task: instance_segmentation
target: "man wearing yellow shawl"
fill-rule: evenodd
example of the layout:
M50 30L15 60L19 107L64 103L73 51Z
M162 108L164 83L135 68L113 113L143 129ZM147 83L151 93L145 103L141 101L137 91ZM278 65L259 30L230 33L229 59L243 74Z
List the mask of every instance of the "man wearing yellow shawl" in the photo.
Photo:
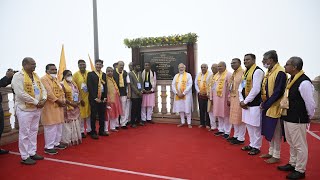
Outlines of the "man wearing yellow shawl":
M301 179L305 178L305 173L307 164L308 156L307 132L306 131L308 122L310 124L310 120L314 115L316 106L313 95L314 89L311 81L308 76L305 75L302 69L303 65L303 60L299 57L291 57L286 63L285 68L285 72L290 74L290 77L287 83L285 95L288 99L289 103L289 107L285 107L287 112L281 117L284 121L284 125L285 135L287 141L290 146L290 156L289 163L283 166L279 166L278 169L282 171L293 171L287 175L286 179Z
M209 97L208 102L208 108L207 110L209 115L210 121L210 129L207 131L213 131L217 129L218 128L217 119L218 118L214 117L212 108L213 102ZM217 66L219 65L215 63L211 65L212 75L210 75L208 80L207 83L207 94L208 98L210 94L210 91L214 82L214 75L219 72Z
M280 154L282 134L282 123L280 119L281 115L280 100L284 93L285 88L287 79L286 74L283 67L279 66L277 53L274 49L265 53L263 57L263 63L264 67L268 69L262 84L262 102L261 106L262 112L262 135L265 136L266 140L269 141L269 150L268 154L263 154L259 157L263 158L267 158L266 163L276 163L280 161Z
M240 106L238 105L240 104L239 97L238 89L241 82L244 71L241 66L241 60L237 58L233 58L231 62L231 66L234 71L230 79L229 87L228 88L230 92L230 98L229 96L230 102L230 117L229 122L233 125L234 129L234 134L232 138L229 138L229 142L232 144L243 144L245 139L246 127L245 123L242 122L242 110Z
M86 131L86 133L89 134L90 134L91 130L90 111L90 106L88 98L89 95L87 85L87 76L89 71L86 70L86 62L82 59L78 61L78 65L79 71L73 74L73 80L76 84L80 92L80 100L81 98L80 105L80 120L81 132L82 138L85 138L86 136L84 132ZM84 124L86 124L86 130L85 129Z
M47 97L47 93L37 74L34 72L36 65L36 63L33 58L29 57L25 57L22 62L23 69L14 75L12 81L12 87L15 93L15 111L18 119L19 125L19 150L22 159L21 164L31 165L36 163L35 159L36 160L41 160L44 158L36 153L37 147L37 136L40 118L41 112L43 107L46 102Z
M98 58L95 62L95 70L91 72L88 73L87 82L88 89L89 95L89 101L91 109L91 117L90 115L91 123L91 131L90 135L92 139L99 139L99 136L108 136L108 133L105 132L105 114L106 110L107 94L107 86L106 75L102 70L103 65L103 61L99 59ZM99 131L97 134L96 127L96 119L98 113L99 121Z
M118 129L120 125L123 130L124 129L128 129L126 125L128 121L129 115L129 113L124 113L124 112L128 112L129 105L128 98L131 98L129 97L128 96L127 90L128 86L128 81L127 83L128 74L124 69L124 65L125 65L123 61L119 61L117 64L117 67L114 69L113 74L114 81L115 81L119 90L120 94L120 101L123 112L122 110L123 113L120 114L120 123L119 125L119 121L116 121L116 128Z
M215 133L216 137L222 135L225 139L229 138L230 132L232 127L230 123L229 122L230 111L230 107L228 104L229 91L228 88L229 80L231 76L231 73L226 70L226 63L224 62L219 62L218 65L218 72L214 77L214 81L210 91L210 99L212 99L213 103L212 110L213 108L213 116L217 118L219 123L218 132Z
M262 101L261 98L261 85L264 77L264 73L262 69L255 64L256 56L253 54L246 54L244 57L244 64L246 69L242 78L242 81L240 85L238 90L239 94L240 105L242 109L242 121L246 123L246 126L249 134L250 144L241 148L244 151L248 151L248 155L255 155L260 153L260 149L262 144L261 127L261 112L260 105Z
M105 121L105 131L108 131L109 125L110 122L110 130L115 132L119 131L116 128L117 124L118 126L119 119L118 119L121 114L123 114L123 112L120 101L120 92L116 82L115 83L114 76L114 72L112 67L107 67L106 72L107 77L108 95L108 100L107 104L106 117L108 117L107 121Z
M62 129L64 121L64 108L66 104L65 101L65 95L61 86L57 79L57 67L53 64L48 64L46 67L46 75L41 78L41 82L42 82L47 92L47 101L42 111L41 118L41 122L44 128L45 148L45 153L52 155L57 154L57 149L64 149L67 147L61 144L60 144L62 137Z
M195 82L195 89L197 93L198 99L199 108L200 116L200 123L199 128L206 127L209 129L210 127L210 121L209 116L207 110L208 102L207 87L207 83L209 79L209 78L212 74L212 73L208 71L208 65L206 64L202 64L201 67L201 71L200 73L196 75Z
M185 116L187 116L187 123L189 128L192 128L191 121L191 115L193 108L192 87L192 77L190 73L185 72L186 66L182 63L178 64L179 73L174 76L172 83L172 90L174 94L173 112L178 113L180 114L181 124L178 125L178 127L182 127L185 123Z
M155 105L155 92L154 94L156 87L156 73L151 70L151 66L150 62L145 62L145 67L142 73L143 88L142 92L143 94L142 95L141 120L152 124L154 123L152 120L153 108Z

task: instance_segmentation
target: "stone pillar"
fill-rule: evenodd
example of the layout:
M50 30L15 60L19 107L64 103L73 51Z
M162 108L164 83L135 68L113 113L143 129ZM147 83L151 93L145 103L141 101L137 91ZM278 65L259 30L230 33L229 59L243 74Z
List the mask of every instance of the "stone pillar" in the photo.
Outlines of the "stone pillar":
M6 88L0 88L0 92L2 96L2 106L4 113L4 128L3 133L7 133L11 131L12 130L10 122L11 113L8 111L10 110L9 105L8 93L12 93L12 89L8 87Z
M316 108L314 117L312 119L320 120L320 76L318 76L314 79L313 84L315 89L314 93L314 97L316 105Z
M158 86L157 86L153 89L155 89L155 107L153 109L154 114L155 113L159 113L158 98L159 98L158 93Z
M166 85L161 85L161 105L162 103L161 112L163 114L167 114L167 96Z
M170 95L170 113L172 114L176 114L173 112L173 108L174 98L175 96L172 90L172 86L170 86L170 93L169 91Z

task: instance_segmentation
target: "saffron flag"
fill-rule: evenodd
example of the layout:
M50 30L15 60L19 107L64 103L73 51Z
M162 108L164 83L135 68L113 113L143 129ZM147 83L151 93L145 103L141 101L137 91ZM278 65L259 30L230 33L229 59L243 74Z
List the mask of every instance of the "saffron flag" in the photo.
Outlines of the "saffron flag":
M88 55L90 63L91 69L93 72L95 69L95 68L93 64L89 54Z
M66 70L66 62L64 50L64 45L62 45L62 48L60 58L59 67L57 77L58 81L61 81L63 76L63 71Z

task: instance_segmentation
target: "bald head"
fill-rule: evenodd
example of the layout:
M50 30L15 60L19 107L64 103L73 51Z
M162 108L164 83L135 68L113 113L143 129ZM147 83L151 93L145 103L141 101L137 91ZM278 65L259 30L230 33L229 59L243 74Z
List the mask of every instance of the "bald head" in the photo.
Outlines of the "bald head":
M36 67L36 63L34 59L30 57L25 57L22 61L22 65L24 70L28 73L32 73L35 69Z

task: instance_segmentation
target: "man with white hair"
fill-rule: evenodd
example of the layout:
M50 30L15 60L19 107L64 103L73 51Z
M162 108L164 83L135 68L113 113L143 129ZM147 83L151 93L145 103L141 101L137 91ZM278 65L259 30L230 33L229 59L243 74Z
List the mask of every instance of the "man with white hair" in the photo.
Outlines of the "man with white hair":
M207 110L208 103L207 88L207 81L208 81L210 76L212 73L208 71L208 65L206 64L202 64L201 67L201 72L198 74L197 75L195 79L195 88L197 92L199 106L200 116L200 123L199 128L206 127L209 129L210 127L210 121L209 116Z
M181 124L178 125L178 127L182 127L185 123L185 114L187 117L188 128L192 128L191 121L191 113L193 108L192 89L192 78L191 74L185 71L186 67L183 63L178 64L179 73L175 75L173 80L172 83L172 90L175 95L174 100L173 108L173 112L179 113L180 115L181 120Z

